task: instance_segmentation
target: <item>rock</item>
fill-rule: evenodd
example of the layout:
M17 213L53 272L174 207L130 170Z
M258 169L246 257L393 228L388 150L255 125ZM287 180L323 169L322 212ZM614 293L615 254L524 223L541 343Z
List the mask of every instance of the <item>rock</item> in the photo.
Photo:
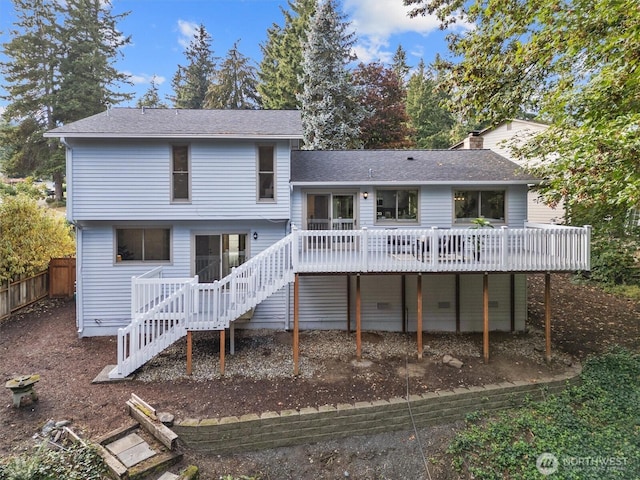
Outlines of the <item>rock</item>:
M453 358L452 356L447 354L443 356L442 361L443 364L449 364L449 363Z
M453 357L451 361L447 363L447 365L456 368L461 369L464 364L463 362Z
M174 415L168 412L158 412L157 417L160 422L166 426L169 427L173 426L174 420L175 419Z
M69 425L72 422L68 420L62 420L55 423L55 428L61 428L61 427Z
M541 352L545 352L545 348L544 346L534 345L534 351L541 353Z
M46 422L42 429L42 435L47 436L55 427L55 422L52 420L50 420Z

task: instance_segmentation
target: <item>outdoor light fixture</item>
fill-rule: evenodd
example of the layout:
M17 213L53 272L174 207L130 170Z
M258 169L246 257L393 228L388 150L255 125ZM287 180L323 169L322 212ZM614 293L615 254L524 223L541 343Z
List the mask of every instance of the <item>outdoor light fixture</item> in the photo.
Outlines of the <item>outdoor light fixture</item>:
M366 191L364 192L363 193L363 198L366 200L368 197L368 192Z
M258 239L258 232L256 231L254 231L253 235L253 239L256 240Z

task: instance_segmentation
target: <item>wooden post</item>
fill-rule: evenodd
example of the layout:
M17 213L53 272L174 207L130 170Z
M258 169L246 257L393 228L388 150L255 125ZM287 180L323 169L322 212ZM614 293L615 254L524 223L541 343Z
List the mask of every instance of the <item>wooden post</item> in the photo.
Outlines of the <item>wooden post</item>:
M351 288L350 283L350 275L347 275L347 284L346 288L347 304L347 333L350 334L351 332L351 324L350 303Z
M299 275L296 272L294 282L294 319L293 344L293 352L294 374L295 376L299 375Z
M488 280L488 273L485 273L483 277L483 346L484 362L487 363L489 362L489 303Z
M422 321L423 309L422 286L422 274L418 274L417 281L417 339L418 359L422 359L423 353L423 325Z
M361 276L358 274L356 277L356 356L359 361L361 358L361 352L362 348L361 341Z
M225 334L226 330L223 328L220 332L220 372L221 376L224 376L225 372L225 351L226 347Z
M551 362L551 286L550 273L546 272L545 275L545 338L546 342L545 351L545 357L547 362Z
M187 375L192 375L192 331L187 331L187 366L186 364Z

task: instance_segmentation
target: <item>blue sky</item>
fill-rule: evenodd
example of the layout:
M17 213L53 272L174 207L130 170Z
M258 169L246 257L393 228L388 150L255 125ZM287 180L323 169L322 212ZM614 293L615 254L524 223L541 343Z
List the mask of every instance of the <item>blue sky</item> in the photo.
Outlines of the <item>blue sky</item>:
M265 42L267 29L274 23L284 24L280 6L287 6L286 0L112 0L113 13L131 12L117 25L124 35L131 35L132 43L122 49L122 55L116 63L117 68L131 76L134 86L123 86L122 90L136 94L133 101L119 106L131 106L149 88L151 79L155 74L162 98L171 93L171 80L179 63L185 64L184 50L193 36L194 29L202 23L213 38L212 48L216 56L223 58L235 41L240 41L239 48L242 53L254 59L257 65L261 58L260 44ZM409 66L415 66L422 57L428 65L434 58L436 53L446 54L445 32L440 31L436 18L422 17L411 20L406 14L408 9L402 5L402 0L342 0L342 9L352 23L358 39L355 50L359 60L365 62L376 61L389 62L399 43L407 52ZM9 41L9 30L15 17L12 0L0 0L0 44ZM5 80L0 75L0 93L5 93L1 88ZM8 103L0 100L0 109Z

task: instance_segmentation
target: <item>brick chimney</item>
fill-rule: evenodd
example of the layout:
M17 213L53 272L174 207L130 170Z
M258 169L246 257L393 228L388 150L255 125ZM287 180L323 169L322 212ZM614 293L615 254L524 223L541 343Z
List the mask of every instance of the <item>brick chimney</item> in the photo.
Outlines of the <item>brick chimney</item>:
M464 140L464 144L463 149L483 149L483 138L478 131L472 131Z

